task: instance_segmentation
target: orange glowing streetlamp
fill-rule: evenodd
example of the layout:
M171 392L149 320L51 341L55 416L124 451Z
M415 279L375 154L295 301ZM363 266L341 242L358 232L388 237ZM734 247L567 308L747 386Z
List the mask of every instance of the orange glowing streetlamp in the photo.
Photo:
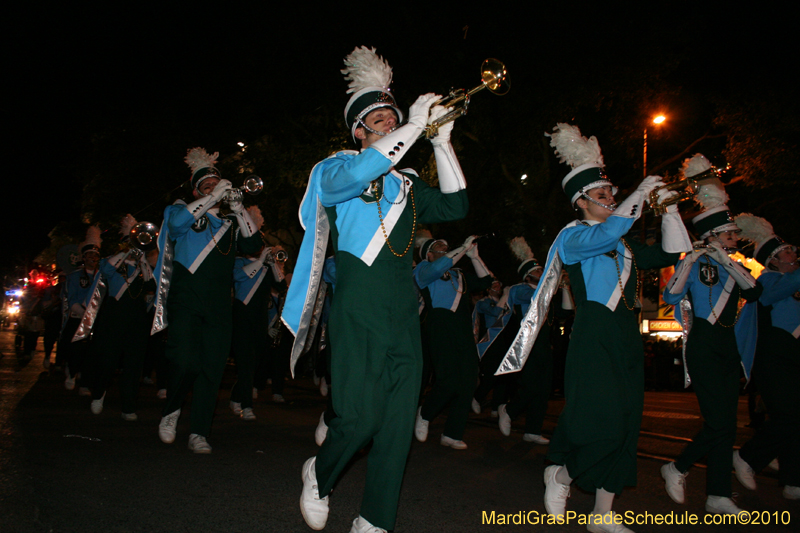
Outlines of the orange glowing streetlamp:
M643 141L643 177L647 177L647 125L644 130ZM660 125L665 122L666 116L662 114L659 114L652 119L652 123L656 125Z

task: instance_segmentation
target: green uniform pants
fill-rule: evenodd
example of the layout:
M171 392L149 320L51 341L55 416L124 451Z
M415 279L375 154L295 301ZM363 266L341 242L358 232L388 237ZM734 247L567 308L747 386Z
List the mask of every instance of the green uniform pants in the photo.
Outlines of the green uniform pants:
M464 317L447 309L435 308L429 310L426 323L435 379L433 388L423 404L421 414L424 419L430 421L447 408L448 412L443 434L455 440L463 439L472 400L479 373L477 352L469 323L463 321Z
M800 381L800 341L783 329L772 327L759 332L763 340L759 345L757 356L757 377L762 396L766 405L769 418L756 435L741 448L740 455L757 473L777 457L780 465L779 480L783 485L800 486L800 389L798 385Z
M354 455L372 441L373 445L367 459L367 474L360 514L376 527L394 529L402 479L411 443L420 384L422 361L418 312L410 267L406 262L376 260L371 267L344 251L336 255L338 279L330 314L329 326L331 357L331 374L335 392L332 396L336 417L331 420L327 437L316 458L316 472L321 497L328 495L339 475Z
M703 427L681 454L676 461L676 468L681 472L687 472L692 464L703 457L707 458L707 479L706 486L708 495L727 497L731 496L732 453L736 435L741 361L739 356L733 329L711 324L703 319L695 318L687 343L686 357L688 370L704 421Z

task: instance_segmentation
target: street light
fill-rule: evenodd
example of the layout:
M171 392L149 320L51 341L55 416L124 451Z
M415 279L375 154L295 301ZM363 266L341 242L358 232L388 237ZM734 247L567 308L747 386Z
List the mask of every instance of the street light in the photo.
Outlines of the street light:
M644 130L643 143L643 177L647 177L647 125ZM652 123L656 125L661 125L666 119L665 115L658 115L652 119Z

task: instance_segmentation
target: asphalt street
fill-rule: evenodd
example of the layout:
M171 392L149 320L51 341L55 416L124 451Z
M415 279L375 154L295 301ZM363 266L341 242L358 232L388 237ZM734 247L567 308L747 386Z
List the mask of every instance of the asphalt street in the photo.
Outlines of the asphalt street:
M299 511L300 469L306 459L315 454L314 431L325 401L309 377L287 382L285 404L274 404L265 393L255 403L256 422L247 422L235 417L228 407L229 392L236 375L232 366L227 368L209 441L214 451L209 455L196 455L187 450L188 412L180 418L176 443L162 444L157 435L161 403L153 386L141 386L138 422L122 421L116 384L109 391L101 415L89 412L90 399L63 388L63 376L43 371L41 350L36 352L33 360L21 369L13 350L13 332L2 330L0 342L0 532L264 532L309 533ZM592 509L593 495L574 488L567 509L577 514L569 525L536 525L544 513L542 476L547 447L522 442L522 421L516 421L511 437L503 437L487 411L479 415L472 415L465 438L470 448L459 452L438 444L444 419L432 421L428 443L413 442L401 497L396 532L587 531L577 520ZM625 491L615 502L615 510L647 523L628 526L636 532L699 531L799 531L800 503L784 500L775 472L765 471L758 476L758 491L748 491L733 480L739 506L753 512L748 525L704 525L705 469L701 464L689 473L686 505L675 504L665 495L659 469L665 460L673 459L702 424L694 394L683 392L647 392L640 444L638 486ZM331 512L325 532L347 532L358 511L364 481L366 452L361 452L342 475L330 499ZM737 447L753 435L748 423L746 397L741 396ZM653 524L660 516L679 518L695 514L700 525ZM553 400L543 434L551 435L564 400ZM515 525L522 518L530 523Z

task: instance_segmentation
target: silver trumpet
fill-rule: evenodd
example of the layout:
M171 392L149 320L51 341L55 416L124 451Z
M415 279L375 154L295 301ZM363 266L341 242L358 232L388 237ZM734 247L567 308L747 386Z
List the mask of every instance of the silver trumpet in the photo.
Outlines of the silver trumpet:
M245 193L252 195L260 194L263 190L263 181L259 176L252 174L246 178L241 187L228 190L221 200L220 213L223 217L233 213L229 206L232 203L242 202Z
M156 248L158 235L158 228L152 223L144 221L138 223L133 226L128 236L128 243L130 246L130 255L137 259L146 253Z
M286 251L282 249L274 250L274 248L269 248L267 254L266 262L286 262L288 258L288 255Z

